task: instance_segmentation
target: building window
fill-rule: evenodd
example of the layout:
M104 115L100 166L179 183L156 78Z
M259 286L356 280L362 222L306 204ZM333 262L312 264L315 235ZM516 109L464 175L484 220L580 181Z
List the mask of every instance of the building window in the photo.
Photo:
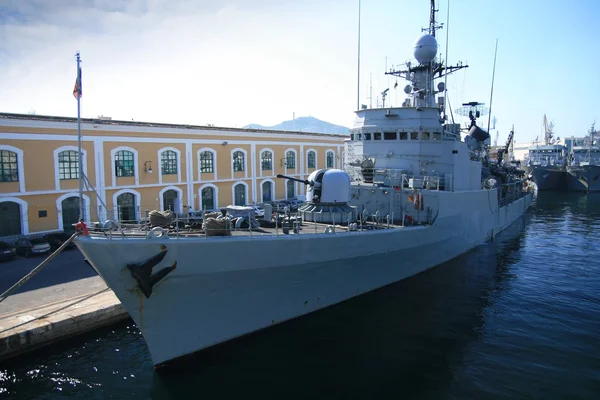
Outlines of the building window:
M0 237L5 236L22 235L22 227L21 223L22 219L21 212L21 207L18 203L10 201L0 201Z
M314 151L309 151L307 156L307 160L308 168L316 168L316 155Z
M295 157L295 153L291 151L288 151L286 154L286 168L291 169L295 169L296 164Z
M61 180L79 179L79 155L77 151L69 150L67 151L63 151L58 154L59 178Z
M205 187L204 189L203 187L201 194L202 208L205 210L212 210L216 209L214 192L214 188L210 187Z
M74 196L62 199L61 206L63 228L66 231L75 231L74 225L78 222L80 218L86 219L85 216L80 216L80 201L79 197ZM83 206L84 211L85 209L85 200Z
M179 203L178 192L175 190L171 189L166 191L163 194L163 206L164 210L170 210L174 212L180 212L179 207L178 208Z
M295 196L295 182L296 181L288 180L286 184L287 192L287 199L293 199Z
M118 220L123 222L128 221L136 221L136 214L135 205L136 199L133 193L126 192L121 194L117 198L117 210Z
M242 206L246 205L246 185L240 183L234 186L234 196L235 198L234 205L238 206Z
M177 174L177 154L171 150L167 150L161 153L161 166L162 174L165 175Z
M129 177L134 176L134 155L132 152L125 150L121 150L115 153L115 173L117 177Z
M268 181L264 181L262 185L262 201L264 202L268 202L273 200L272 191L273 193L273 186L272 182Z
M237 151L233 153L233 168L234 172L243 172L244 170L244 153L240 151Z
M328 153L327 151L326 162L326 168L333 168L334 166L334 153L330 151Z
M264 170L272 170L272 153L269 151L263 151L261 154L261 169Z
M213 157L213 153L209 151L204 151L200 153L200 169L201 173L213 173L214 171Z
M18 182L19 178L18 175L18 168L17 153L6 150L0 150L0 182Z

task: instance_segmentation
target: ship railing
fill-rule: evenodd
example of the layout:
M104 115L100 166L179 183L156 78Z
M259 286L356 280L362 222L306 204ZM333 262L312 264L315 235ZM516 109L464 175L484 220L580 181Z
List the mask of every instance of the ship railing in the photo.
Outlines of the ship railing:
M364 170L356 166L350 166L346 171L354 182L360 182L378 184L383 186L425 190L445 190L446 186L445 177L438 175L418 175L409 173L406 169L378 168L365 168ZM365 179L365 176L369 176L373 179Z
M500 208L515 201L525 196L528 192L526 188L526 182L523 180L519 180L517 181L497 186L498 202Z
M222 237L241 236L252 238L257 236L270 235L326 234L386 229L433 224L432 209L428 207L421 211L411 205L403 208L401 213L388 210L367 210L347 212L315 212L311 220L304 220L302 211L274 210L271 214L258 218L253 210L246 215L241 213L234 216L224 211L197 211L188 215L176 213L170 223L159 223L151 224L149 218L128 221L120 220L117 225L100 226L98 230L90 229L92 235L105 235L108 239L117 238L145 237L150 239L164 236L175 239L190 237L202 237L206 238L218 236Z

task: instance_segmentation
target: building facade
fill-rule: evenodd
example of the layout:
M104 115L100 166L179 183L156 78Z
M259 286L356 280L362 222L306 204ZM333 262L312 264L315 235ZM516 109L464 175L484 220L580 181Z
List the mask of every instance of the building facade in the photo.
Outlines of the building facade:
M85 221L102 221L113 219L121 222L138 220L152 210L171 210L181 212L215 209L229 205L244 205L297 197L305 192L305 186L291 180L275 178L278 173L302 179L319 167L342 168L344 135L323 134L120 121L100 119L81 119L83 178L83 207ZM77 121L72 118L0 113L0 238L66 229L78 220L79 213L79 163Z

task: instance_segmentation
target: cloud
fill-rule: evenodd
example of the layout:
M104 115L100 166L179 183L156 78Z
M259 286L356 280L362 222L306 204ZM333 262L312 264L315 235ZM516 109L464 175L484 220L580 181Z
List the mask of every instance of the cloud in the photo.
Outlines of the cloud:
M4 45L0 76L0 111L25 112L33 108L39 114L72 115L73 103L71 92L75 75L74 53L81 50L83 62L83 87L82 112L84 116L110 115L116 118L192 123L211 123L240 126L252 122L272 124L288 118L294 112L298 115L315 114L332 122L349 125L353 100L333 106L319 93L337 90L343 96L339 79L353 72L343 72L333 79L324 78L323 73L342 66L339 55L345 49L337 37L344 34L346 22L331 20L331 9L314 0L309 0L301 6L272 0L243 1L235 0L194 1L190 0L114 0L9 1L2 14L0 40ZM307 26L307 19L315 25Z

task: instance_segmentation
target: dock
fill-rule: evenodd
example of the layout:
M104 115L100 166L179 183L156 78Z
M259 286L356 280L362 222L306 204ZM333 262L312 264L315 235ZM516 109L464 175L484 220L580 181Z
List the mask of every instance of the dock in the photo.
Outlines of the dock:
M127 319L128 315L115 295L98 277L93 277L32 291L17 294L6 300L0 307L0 362L19 355L54 343L81 334Z

